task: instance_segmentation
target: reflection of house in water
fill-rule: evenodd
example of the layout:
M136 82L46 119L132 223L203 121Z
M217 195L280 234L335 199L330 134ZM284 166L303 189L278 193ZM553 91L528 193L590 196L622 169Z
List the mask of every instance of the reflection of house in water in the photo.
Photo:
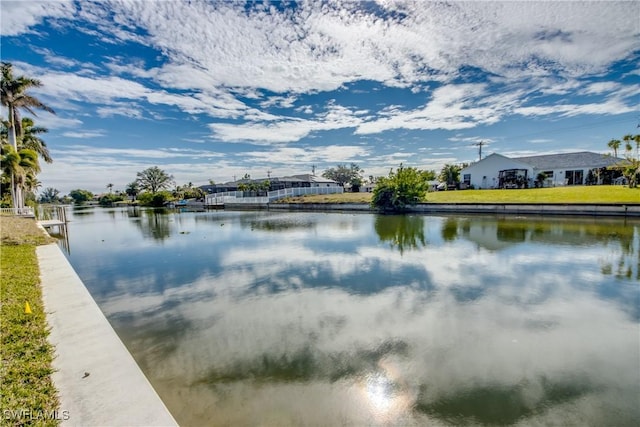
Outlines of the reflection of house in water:
M613 221L609 222L600 218L596 220L586 219L582 220L557 218L523 219L504 219L487 217L487 218L462 219L458 221L459 235L485 249L492 251L497 251L521 243L538 243L558 245L580 246L601 244L605 242L614 241L620 242L623 246L628 246L633 239L634 233L632 226ZM451 227L451 220L447 220L447 227Z
M515 244L524 242L525 238L522 232L506 231L504 227L499 227L499 223L495 219L489 218L485 219L476 218L472 221L467 219L460 221L460 231L459 235L464 238L475 243L482 248L491 251L498 251L514 245ZM448 227L451 227L450 220Z

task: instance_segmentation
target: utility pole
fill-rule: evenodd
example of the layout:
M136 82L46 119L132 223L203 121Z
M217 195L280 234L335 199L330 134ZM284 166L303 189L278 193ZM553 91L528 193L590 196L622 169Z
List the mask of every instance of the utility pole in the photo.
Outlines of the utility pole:
M479 161L482 160L482 146L487 144L486 142L482 141L479 142L471 145L478 146L479 148Z

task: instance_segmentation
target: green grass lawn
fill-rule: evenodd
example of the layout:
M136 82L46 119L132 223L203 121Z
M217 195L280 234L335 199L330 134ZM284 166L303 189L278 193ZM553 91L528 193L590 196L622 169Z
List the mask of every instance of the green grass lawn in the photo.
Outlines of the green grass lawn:
M0 216L1 243L0 248L0 340L0 356L2 361L0 368L0 407L3 411L0 420L0 425L29 425L52 426L59 424L56 420L45 419L60 407L57 394L51 379L52 369L53 348L47 340L48 328L42 302L39 275L39 268L34 245L52 241L36 225L34 219L28 219ZM25 302L29 303L32 313L25 313Z
M460 190L432 192L427 194L426 202L435 203L578 203L640 203L640 188L630 189L624 186L574 186L568 187L545 188L539 189L481 190ZM344 193L332 195L314 195L284 199L283 203L369 203L371 199L371 193Z
M563 187L532 189L486 190L444 191L427 194L427 201L441 203L477 202L484 203L640 203L640 190L621 186L573 186L571 187Z

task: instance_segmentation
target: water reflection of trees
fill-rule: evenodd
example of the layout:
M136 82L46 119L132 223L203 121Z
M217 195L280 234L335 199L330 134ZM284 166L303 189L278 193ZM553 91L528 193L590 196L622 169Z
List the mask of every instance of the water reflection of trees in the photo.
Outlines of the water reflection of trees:
M318 221L307 219L290 217L282 218L269 218L269 219L245 217L240 217L240 224L242 228L247 228L265 231L283 231L295 229L312 229L316 227Z
M455 241L458 237L458 218L450 217L445 220L442 227L441 234L444 241Z
M389 243L391 247L397 249L401 254L406 250L415 249L426 246L426 241L424 233L424 216L400 215L377 215L375 219L374 226L376 232L381 242Z
M72 211L74 216L84 216L93 215L95 212L95 207L91 206L77 205L73 205Z
M201 381L215 386L221 383L230 383L249 380L260 382L268 381L277 382L298 382L318 379L333 382L346 378L357 377L379 370L380 362L385 358L393 355L398 356L407 356L409 349L409 344L401 340L388 340L373 348L359 348L352 351L323 352L311 344L296 351L277 354L267 352L255 355L253 358L236 360L229 365L211 369Z
M586 381L576 381L570 382L542 377L535 381L527 381L514 385L494 385L478 386L459 392L451 393L433 400L429 399L428 387L423 385L417 399L416 410L455 425L467 425L471 424L488 425L511 425L540 413L549 408L559 406L575 400L593 391Z
M455 238L458 234L468 240L475 242L478 246L492 251L499 250L521 243L536 243L560 245L585 246L595 245L605 248L608 244L616 244L620 246L619 258L607 261L603 250L602 273L620 278L640 280L640 222L625 220L592 219L530 218L524 219L502 218L490 218L486 217L463 220L464 226L460 227L452 218L443 223L442 231L443 239L448 240Z
M138 206L129 206L125 211L124 210L125 214L128 218L139 218L143 215L141 213L142 209Z
M171 232L169 211L165 209L143 209L139 221L132 221L140 230L145 238L151 237L155 240L161 241L170 237ZM136 213L132 212L133 217L138 217Z
M640 280L640 227L635 234L632 227L628 227L623 234L619 234L617 230L611 230L610 239L619 239L621 250L621 257L614 262L608 261L603 262L601 266L602 273L613 275L617 278L622 279L631 279Z

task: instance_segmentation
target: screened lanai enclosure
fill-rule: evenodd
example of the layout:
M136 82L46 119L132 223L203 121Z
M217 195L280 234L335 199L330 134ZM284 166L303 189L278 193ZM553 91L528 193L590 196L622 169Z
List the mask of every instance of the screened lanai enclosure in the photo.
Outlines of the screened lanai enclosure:
M528 175L528 169L507 169L499 171L498 180L498 187L507 189L516 188L529 188Z

